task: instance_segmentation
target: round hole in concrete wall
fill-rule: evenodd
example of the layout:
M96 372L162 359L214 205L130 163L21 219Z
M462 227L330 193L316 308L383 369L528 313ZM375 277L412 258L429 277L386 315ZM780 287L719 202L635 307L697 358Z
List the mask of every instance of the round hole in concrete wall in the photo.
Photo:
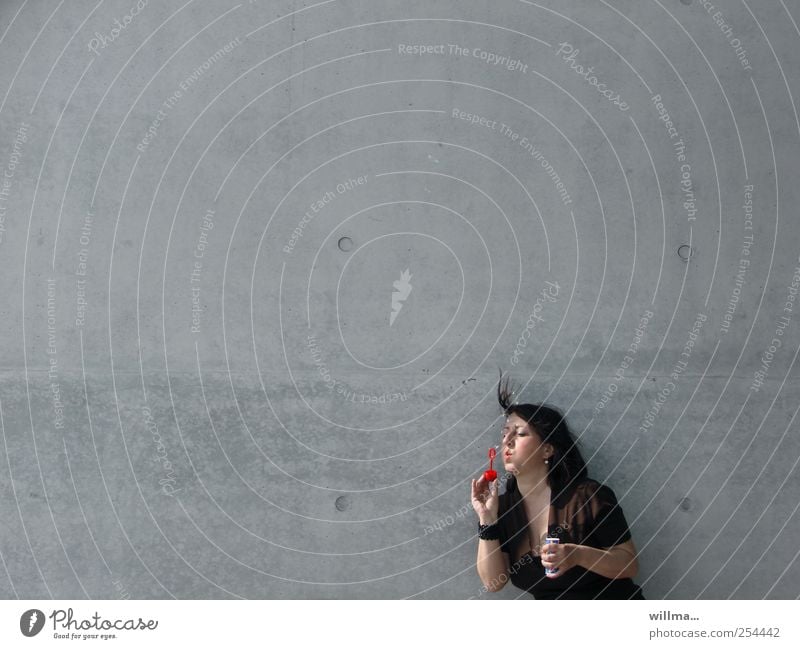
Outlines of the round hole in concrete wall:
M693 253L693 251L691 247L685 244L678 248L677 252L680 258L686 261L690 258Z
M350 500L348 496L339 496L335 501L335 506L338 511L344 511L350 507Z
M690 511L692 507L692 503L690 499L686 497L681 500L680 504L680 508L684 511Z
M346 236L342 237L338 240L338 246L341 251L346 252L350 251L353 246L353 242L351 238Z

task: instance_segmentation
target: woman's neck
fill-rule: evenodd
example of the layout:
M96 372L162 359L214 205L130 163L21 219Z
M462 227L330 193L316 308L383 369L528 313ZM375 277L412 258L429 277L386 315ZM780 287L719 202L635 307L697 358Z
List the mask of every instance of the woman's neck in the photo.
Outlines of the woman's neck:
M523 499L533 503L536 503L544 501L549 503L550 495L550 488L547 481L547 472L543 471L536 474L525 474L516 476L517 487Z

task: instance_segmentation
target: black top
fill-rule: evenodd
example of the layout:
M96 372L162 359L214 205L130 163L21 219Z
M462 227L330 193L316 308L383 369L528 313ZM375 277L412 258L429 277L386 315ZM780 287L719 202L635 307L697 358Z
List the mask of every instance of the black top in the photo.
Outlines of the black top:
M540 539L532 548L527 516L513 475L507 482L506 492L499 496L499 526L501 550L509 554L511 583L516 587L529 592L537 599L644 599L641 588L629 578L610 579L577 565L555 578L545 576L539 553L545 539ZM632 537L623 513L612 489L588 478L563 493L551 498L547 536L559 538L562 543L570 543L606 549L627 541Z

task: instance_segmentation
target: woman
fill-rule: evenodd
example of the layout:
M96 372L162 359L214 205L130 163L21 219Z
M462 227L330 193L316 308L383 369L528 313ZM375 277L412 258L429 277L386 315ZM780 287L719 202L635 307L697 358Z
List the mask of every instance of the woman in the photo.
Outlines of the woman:
M516 587L528 591L537 599L644 599L641 589L631 581L638 571L637 553L623 513L612 490L588 477L585 463L562 415L553 408L532 404L512 404L509 384L501 379L498 388L498 400L506 416L500 453L509 474L505 494L498 495L498 479L488 485L483 477L472 481L472 504L479 517L478 573L486 588L493 592L500 591L509 579ZM558 537L560 542L545 544L546 537ZM555 572L546 575L545 568Z

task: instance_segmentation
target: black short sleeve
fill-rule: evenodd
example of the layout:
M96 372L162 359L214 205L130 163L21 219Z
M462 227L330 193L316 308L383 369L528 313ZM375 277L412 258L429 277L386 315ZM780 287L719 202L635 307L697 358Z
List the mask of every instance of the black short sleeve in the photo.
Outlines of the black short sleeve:
M632 536L622 510L613 491L609 487L601 485L593 496L595 502L592 508L595 512L590 532L587 536L587 544L597 547L605 548L620 544L630 540Z

